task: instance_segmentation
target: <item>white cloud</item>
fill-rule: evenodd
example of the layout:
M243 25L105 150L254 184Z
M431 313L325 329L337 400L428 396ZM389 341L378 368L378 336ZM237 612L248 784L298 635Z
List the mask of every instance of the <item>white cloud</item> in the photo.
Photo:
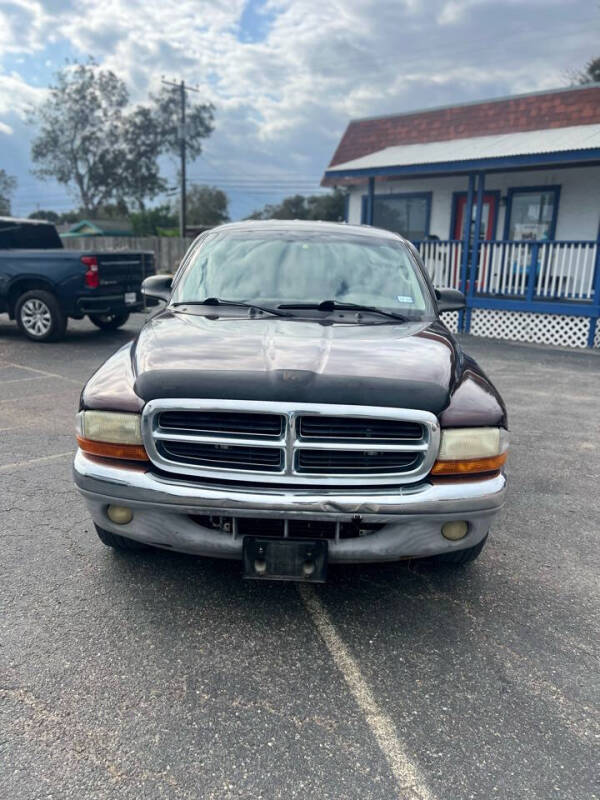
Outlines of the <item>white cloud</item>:
M261 36L240 37L240 24L246 0L179 0L175 3L140 0L8 0L0 13L0 53L29 53L28 66L51 42L69 44L75 56L91 54L126 80L135 99L142 99L159 85L160 77L181 78L201 89L199 97L214 101L217 108L216 131L206 146L206 157L215 168L213 174L319 174L328 160L349 117L383 113L563 84L565 72L597 54L591 21L595 13L587 0L502 0L268 0L261 6ZM39 91L12 74L0 79L0 116L39 96ZM199 162L191 167L191 174L210 175L209 162ZM40 69L48 75L45 52L40 58Z
M0 133L2 133L6 135L12 135L14 131L12 127L6 123L0 122Z
M0 9L0 52L29 53L43 46L43 38L48 27L52 21L50 16L41 3L34 0L6 0Z
M46 90L29 85L16 71L9 74L0 74L0 115L16 114L18 116L22 117L30 106L37 104L42 100L46 94Z

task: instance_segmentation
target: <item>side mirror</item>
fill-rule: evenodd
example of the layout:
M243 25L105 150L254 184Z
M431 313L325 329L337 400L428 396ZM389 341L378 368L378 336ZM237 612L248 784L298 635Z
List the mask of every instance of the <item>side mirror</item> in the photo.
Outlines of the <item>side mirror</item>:
M445 288L441 289L435 289L435 293L439 312L454 311L459 311L464 309L466 305L466 300L465 296L461 291L449 288Z
M167 302L170 300L172 283L172 275L165 275L163 274L150 276L144 279L141 285L141 291L144 296L148 298L153 298Z

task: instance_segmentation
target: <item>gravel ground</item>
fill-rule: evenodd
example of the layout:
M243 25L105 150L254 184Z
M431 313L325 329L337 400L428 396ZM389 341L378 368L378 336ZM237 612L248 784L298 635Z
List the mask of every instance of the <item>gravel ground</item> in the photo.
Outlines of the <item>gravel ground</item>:
M136 333L142 318L134 316L123 331L103 335L86 322L71 322L65 342L40 346L25 340L5 317L0 318L0 575L0 794L12 800L47 798L414 798L446 800L525 798L586 800L600 797L597 766L600 741L598 657L600 417L600 355L465 338L466 347L484 366L508 402L512 435L509 498L481 558L465 569L445 570L407 564L331 569L328 584L301 592L292 584L241 582L239 565L160 552L121 556L100 545L72 482L73 420L81 387L97 364Z

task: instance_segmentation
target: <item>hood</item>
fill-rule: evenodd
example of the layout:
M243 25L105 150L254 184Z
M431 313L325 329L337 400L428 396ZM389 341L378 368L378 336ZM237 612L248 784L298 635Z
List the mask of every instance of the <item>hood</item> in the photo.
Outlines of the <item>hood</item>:
M338 403L422 409L438 414L448 405L457 372L458 351L453 338L439 322L414 322L398 324L346 324L274 317L254 318L231 316L210 317L166 310L149 321L141 331L132 351L132 364L135 377L135 392L144 402L158 398L203 398Z

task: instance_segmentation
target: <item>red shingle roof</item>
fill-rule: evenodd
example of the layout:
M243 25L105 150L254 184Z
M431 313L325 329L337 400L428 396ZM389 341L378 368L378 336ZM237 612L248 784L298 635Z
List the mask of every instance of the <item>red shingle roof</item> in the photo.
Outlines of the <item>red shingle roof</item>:
M375 118L354 120L350 122L330 162L330 166L346 162L391 146L438 141L506 133L600 123L600 83L589 87L564 89L436 109Z

